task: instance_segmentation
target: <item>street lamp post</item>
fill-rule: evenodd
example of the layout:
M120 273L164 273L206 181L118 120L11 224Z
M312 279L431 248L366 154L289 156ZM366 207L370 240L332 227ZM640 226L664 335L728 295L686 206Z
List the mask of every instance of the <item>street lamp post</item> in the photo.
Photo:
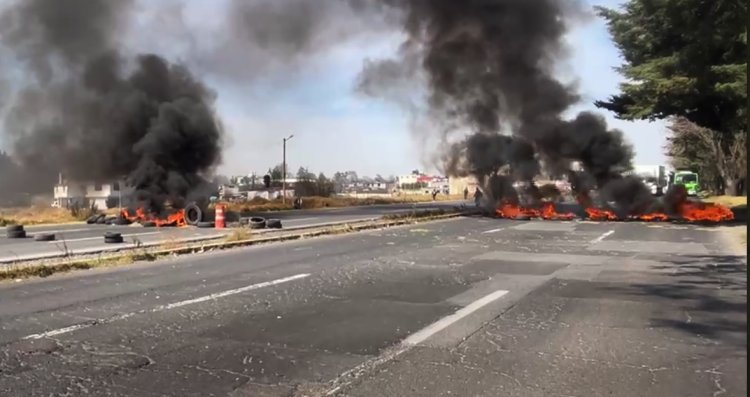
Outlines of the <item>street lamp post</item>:
M286 143L294 137L293 133L291 136L283 138L283 150L282 173L282 204L285 204L286 200L286 178L287 174L286 161Z

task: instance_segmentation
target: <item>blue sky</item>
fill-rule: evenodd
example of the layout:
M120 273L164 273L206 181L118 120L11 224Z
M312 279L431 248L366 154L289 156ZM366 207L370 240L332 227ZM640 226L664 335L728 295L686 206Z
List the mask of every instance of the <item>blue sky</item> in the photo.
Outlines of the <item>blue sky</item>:
M295 134L287 148L288 165L292 171L303 165L315 172L330 174L336 171L355 170L361 175L386 175L407 173L416 168L433 172L437 170L426 160L433 152L409 130L409 116L395 106L356 94L352 87L365 59L388 57L394 53L400 42L399 34L357 37L325 51L308 64L274 64L258 72L254 80L241 83L203 76L218 93L217 108L227 133L223 163L218 172L231 175L261 172L282 161L282 137ZM212 36L192 33L194 25L208 30L221 28L221 4L227 0L196 0L189 2L175 0L141 1L143 15L151 15L149 26L158 26L159 34L147 29L134 29L127 40L132 49L154 51L179 60L180 54L198 41ZM610 39L602 20L593 19L568 34L573 56L560 70L565 79L578 79L582 101L574 110L594 110L593 101L615 93L621 78L612 68L620 64L618 53ZM621 129L636 149L636 164L664 163L663 148L665 140L664 123L628 122L617 120L610 114L603 113L611 126ZM182 20L172 12L154 13L152 7L183 2ZM621 2L616 0L592 0L588 4L612 7Z

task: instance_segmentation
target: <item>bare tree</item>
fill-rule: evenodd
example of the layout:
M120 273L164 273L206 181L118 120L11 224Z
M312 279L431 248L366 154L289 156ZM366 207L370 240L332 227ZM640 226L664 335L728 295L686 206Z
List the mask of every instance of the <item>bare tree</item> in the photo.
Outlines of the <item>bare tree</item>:
M668 127L671 133L666 146L667 154L671 159L672 166L678 169L689 169L699 173L703 182L703 187L716 194L724 194L735 195L746 194L747 159L746 154L747 133L743 132L735 134L722 134L706 128L701 127L683 117L674 117Z

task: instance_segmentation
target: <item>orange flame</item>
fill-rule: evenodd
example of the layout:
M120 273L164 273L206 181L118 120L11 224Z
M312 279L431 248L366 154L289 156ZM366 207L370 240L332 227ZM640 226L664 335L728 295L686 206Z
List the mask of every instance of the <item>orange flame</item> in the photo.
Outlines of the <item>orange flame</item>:
M503 218L516 218L521 217L540 218L548 220L570 220L576 216L572 213L558 213L555 209L554 204L549 202L543 202L539 209L535 208L524 207L506 202L500 205L496 210L497 215Z
M734 219L734 215L730 208L718 204L708 203L702 203L686 201L678 206L678 210L683 218L688 221L709 221L714 222L729 221Z
M644 221L665 221L669 220L669 216L667 214L655 212L655 213L644 214L637 216L635 216L635 220L636 219Z
M155 223L157 227L170 226L175 226L179 227L186 226L185 211L182 209L172 214L168 215L166 219L162 219L150 214L148 214L141 208L137 208L134 215L132 217L127 209L123 209L120 214L120 216L132 222L137 222L150 221Z
M611 221L619 219L616 214L610 210L600 209L592 207L588 207L584 209L587 214L590 220L599 221Z

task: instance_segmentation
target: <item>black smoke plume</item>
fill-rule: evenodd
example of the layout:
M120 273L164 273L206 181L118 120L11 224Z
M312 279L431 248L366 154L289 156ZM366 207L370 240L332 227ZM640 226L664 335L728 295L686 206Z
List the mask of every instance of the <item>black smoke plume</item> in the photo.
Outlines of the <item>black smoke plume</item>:
M374 0L229 0L222 25L211 32L212 36L209 44L201 46L191 56L191 62L199 69L219 78L250 83L258 79L281 78L273 82L277 85L287 84L290 78L342 44L371 35L387 33L391 26L386 23L392 13L391 9ZM192 33L190 27L184 26L186 36Z
M131 55L122 50L118 39L127 29L133 1L85 0L18 0L0 15L0 35L3 44L28 71L23 77L23 86L14 96L7 110L5 132L10 141L14 159L25 168L54 178L60 171L75 182L108 182L122 178L136 190L136 198L157 212L166 201L179 206L194 189L204 184L203 176L221 161L222 128L213 108L215 94L183 66L171 63L156 54Z
M408 70L417 52L427 82L429 111L443 121L444 135L456 130L470 131L471 135L465 140L451 146L446 155L446 172L455 176L473 174L486 184L493 181L500 186L488 185L486 189L496 199L515 199L514 193L508 192L506 179L527 183L542 172L548 175L570 175L576 163L580 164L586 180L593 180L593 185L577 183L578 188L602 188L620 179L623 172L631 167L632 149L624 141L620 131L609 129L601 116L585 112L570 120L563 119L563 114L580 100L575 85L565 84L555 76L555 67L567 54L564 37L571 24L585 17L585 10L580 1L542 0L430 0L379 0L402 12L403 29L407 37L402 46L401 58L383 60L381 68L368 64L360 81L366 81L369 92L389 92L385 89L375 90L377 84L390 85L395 80L382 72ZM606 190L618 202L625 202L633 212L644 205L632 202L625 189L613 187ZM533 184L523 183L532 199L540 197ZM491 178L501 173L505 178ZM506 194L510 197L499 197L495 194ZM402 69L395 67L400 61Z

